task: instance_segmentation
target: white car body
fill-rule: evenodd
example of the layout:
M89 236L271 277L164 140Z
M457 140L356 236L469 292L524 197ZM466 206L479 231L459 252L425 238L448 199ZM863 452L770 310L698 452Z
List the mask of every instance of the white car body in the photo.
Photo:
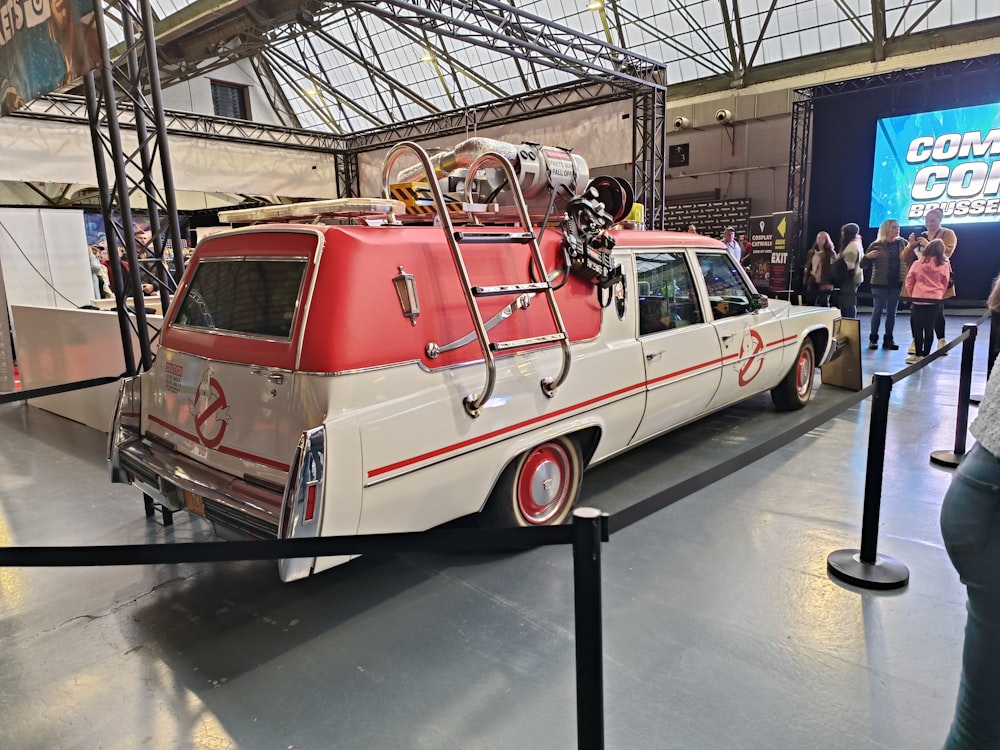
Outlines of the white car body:
M836 311L762 300L719 241L682 233L618 231L613 256L625 278L602 309L593 285L573 276L555 294L569 330L571 365L565 380L550 397L538 384L561 370L562 350L554 344L526 346L496 356L496 386L476 416L470 416L463 399L483 391L486 365L476 340L432 358L426 344L458 341L474 330L449 250L439 226L312 226L287 224L250 227L208 237L198 246L166 317L154 368L125 383L108 442L112 480L139 486L152 504L204 514L225 538L280 538L420 531L486 508L517 524L562 522L576 498L582 470L658 435L770 388L796 397L785 408L801 406L811 393L814 368L833 353ZM229 276L242 274L238 294L257 294L251 268L266 270L267 285L288 272L284 297L288 310L251 334L218 327L202 306L209 295L193 280L203 267L219 289ZM544 303L500 315L510 298L480 300L482 318L501 317L492 337L515 340L539 334L547 323ZM501 244L483 244L468 253L470 272L496 285L526 271L526 257ZM290 581L345 561L345 557L281 561L280 576ZM412 321L405 317L392 280L412 272L422 310ZM560 231L548 229L540 245L549 269L558 265ZM292 301L295 272L303 274Z

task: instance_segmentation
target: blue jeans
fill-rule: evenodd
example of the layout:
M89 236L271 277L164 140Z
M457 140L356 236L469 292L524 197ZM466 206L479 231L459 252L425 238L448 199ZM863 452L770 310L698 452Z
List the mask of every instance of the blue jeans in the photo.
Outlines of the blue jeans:
M897 306L900 296L900 287L882 286L872 285L871 290L873 297L873 308L870 331L871 339L877 339L881 321L881 317L884 309L886 315L885 330L885 338L892 340L893 336Z
M944 498L941 514L941 529L947 551L968 592L968 616L966 625L962 673L955 716L944 750L981 750L1000 747L1000 596L1000 459L976 443L961 463Z

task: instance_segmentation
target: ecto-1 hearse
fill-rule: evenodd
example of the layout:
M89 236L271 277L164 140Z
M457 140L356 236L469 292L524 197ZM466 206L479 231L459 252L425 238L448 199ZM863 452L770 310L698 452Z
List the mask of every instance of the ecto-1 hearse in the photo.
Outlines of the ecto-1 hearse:
M488 142L456 149L451 158L477 180L509 185L507 203L477 203L471 193L447 197L436 178L455 164L431 160L414 144L397 145L384 166L385 198L320 201L228 212L221 219L247 225L200 241L167 311L153 368L122 384L109 438L110 479L141 488L148 509L190 510L210 521L223 539L267 539L419 531L476 512L493 525L557 525L567 518L578 496L584 469L688 422L766 390L780 410L804 407L813 391L815 368L834 352L835 311L762 298L720 242L693 234L611 228L629 211L628 191L607 177L589 182L580 157L555 149ZM296 580L345 561L344 557L279 561L281 579ZM421 159L404 184L389 182L393 160L408 150ZM548 180L542 199L531 197L526 181ZM410 206L390 196L410 195Z

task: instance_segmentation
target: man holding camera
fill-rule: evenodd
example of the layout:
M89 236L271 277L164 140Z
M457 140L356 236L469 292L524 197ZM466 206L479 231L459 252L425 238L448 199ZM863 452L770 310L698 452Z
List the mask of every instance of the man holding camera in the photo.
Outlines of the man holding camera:
M937 207L926 212L924 217L926 230L918 235L916 232L910 234L908 239L907 250L912 250L916 256L922 255L924 249L932 240L941 239L945 247L945 256L949 261L957 246L957 237L954 231L941 225L943 218L943 211ZM942 305L939 309L934 325L935 335L938 340L938 350L947 344L945 334L945 319ZM956 296L953 280L944 295L945 299Z

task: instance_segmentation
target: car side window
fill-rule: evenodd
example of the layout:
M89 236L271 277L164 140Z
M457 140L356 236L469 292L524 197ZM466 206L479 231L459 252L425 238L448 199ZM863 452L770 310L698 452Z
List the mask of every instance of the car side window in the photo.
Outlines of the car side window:
M752 309L753 294L738 271L731 256L727 252L699 253L697 258L708 290L709 300L714 318L719 319L749 313Z
M644 335L703 322L704 318L689 265L684 251L636 255L639 309L639 333Z

